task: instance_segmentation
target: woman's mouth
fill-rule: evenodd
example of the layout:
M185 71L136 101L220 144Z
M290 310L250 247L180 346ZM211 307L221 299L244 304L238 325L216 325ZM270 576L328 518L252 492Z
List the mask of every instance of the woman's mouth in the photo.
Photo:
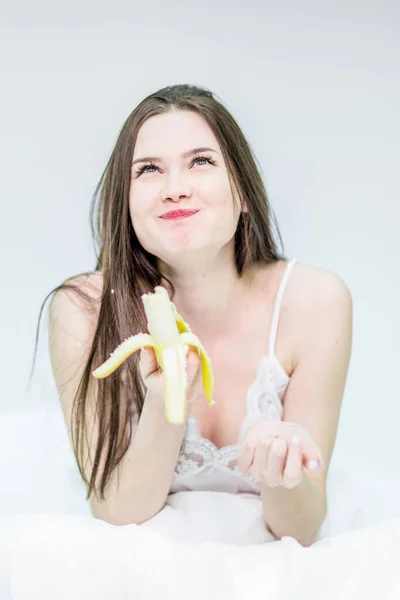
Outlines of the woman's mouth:
M196 210L192 209L193 210L176 210L165 213L161 216L161 218L169 220L182 219L191 216L200 211Z

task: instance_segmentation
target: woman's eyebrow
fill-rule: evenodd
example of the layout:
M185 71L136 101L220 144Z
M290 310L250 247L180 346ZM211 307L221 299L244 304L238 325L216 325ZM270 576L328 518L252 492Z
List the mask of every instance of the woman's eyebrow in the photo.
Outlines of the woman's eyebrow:
M184 152L182 155L183 158L187 158L199 152L211 151L217 153L217 151L209 147L200 147ZM132 162L132 166L138 163L143 162L159 162L162 160L160 157L150 156L148 157L144 157L136 159Z

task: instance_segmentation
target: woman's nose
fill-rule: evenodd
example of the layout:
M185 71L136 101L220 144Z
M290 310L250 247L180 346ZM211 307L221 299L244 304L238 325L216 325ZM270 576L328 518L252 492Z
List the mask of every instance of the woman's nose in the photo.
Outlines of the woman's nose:
M170 177L165 188L161 192L161 197L163 201L170 200L175 201L175 202L180 200L191 196L192 192L191 186L186 182L179 176L173 176L175 177Z
M191 196L191 190L189 186L176 186L174 187L170 186L161 192L161 197L163 201L170 200L176 202Z
M163 196L163 201L168 201L178 202L185 199L185 198L189 197L189 194L183 193L177 194L179 193L168 193Z

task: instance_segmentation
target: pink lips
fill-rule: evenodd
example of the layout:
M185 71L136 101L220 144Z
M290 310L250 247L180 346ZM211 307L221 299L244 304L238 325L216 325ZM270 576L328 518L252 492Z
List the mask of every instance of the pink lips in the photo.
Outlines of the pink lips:
M174 210L176 211L171 211L161 216L161 218L170 220L175 219L180 219L188 217L198 212L198 210Z

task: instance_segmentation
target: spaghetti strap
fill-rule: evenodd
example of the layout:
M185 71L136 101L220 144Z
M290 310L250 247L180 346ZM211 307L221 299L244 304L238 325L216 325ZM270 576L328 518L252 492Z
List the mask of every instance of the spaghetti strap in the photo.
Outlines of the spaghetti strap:
M297 258L293 257L288 263L283 276L276 298L275 302L273 315L272 319L270 336L269 345L269 355L272 356L275 354L275 347L281 307L282 301L283 296L290 273L294 265L298 262Z

